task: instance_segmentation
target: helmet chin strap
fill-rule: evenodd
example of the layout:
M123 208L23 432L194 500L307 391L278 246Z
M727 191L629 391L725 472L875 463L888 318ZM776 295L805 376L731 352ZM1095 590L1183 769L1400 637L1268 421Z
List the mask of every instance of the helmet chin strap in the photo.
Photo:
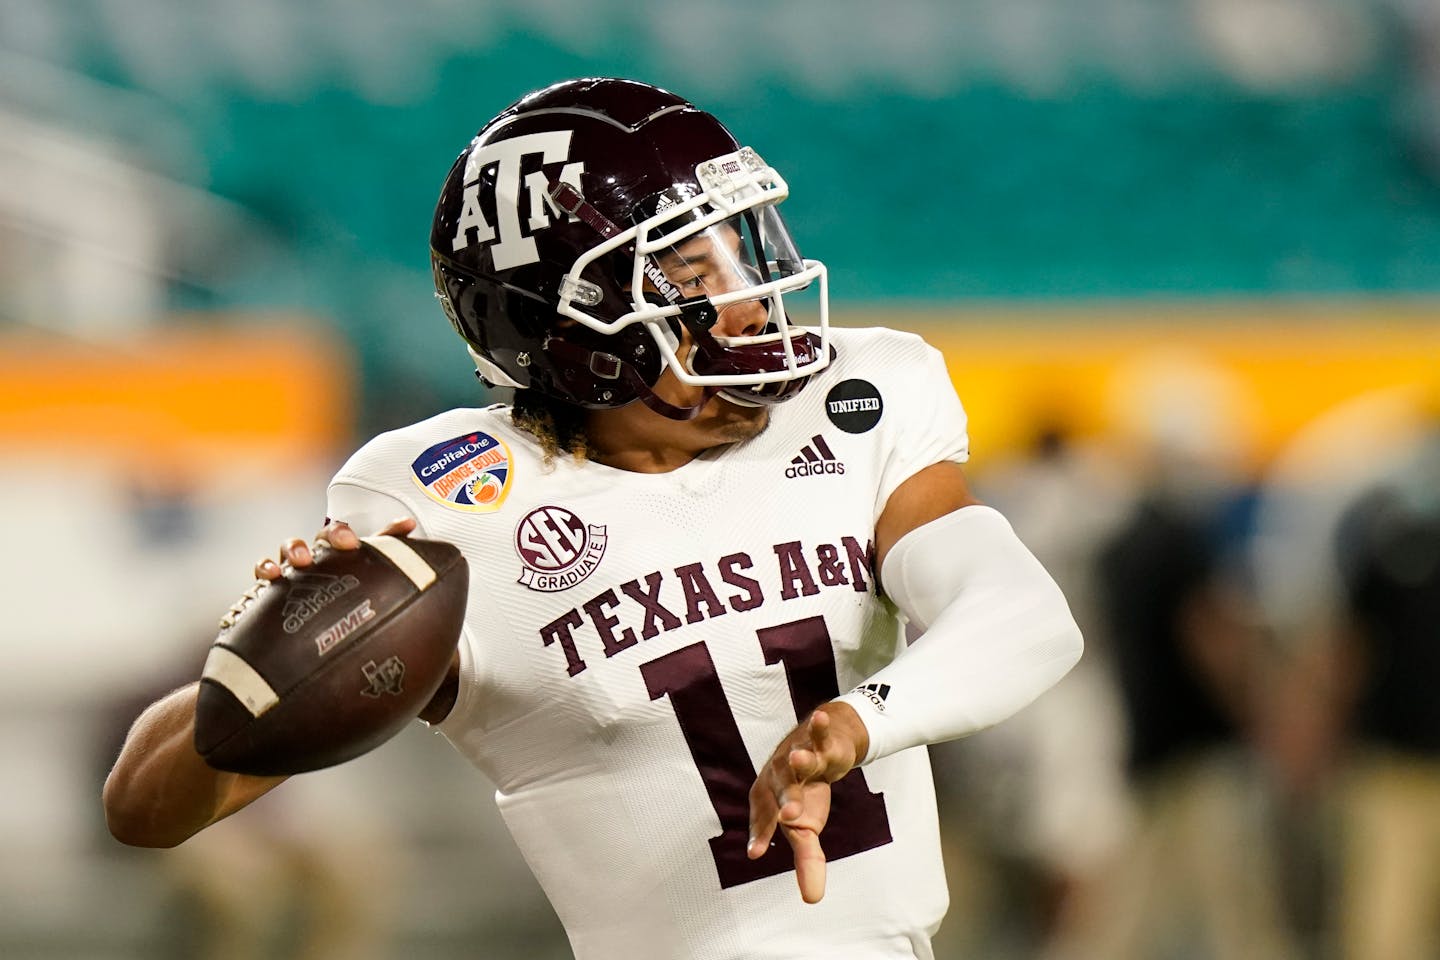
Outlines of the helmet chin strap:
M604 351L597 351L558 337L552 337L545 344L545 351L574 365L596 370L597 366L611 370L606 376L623 382L633 390L635 397L656 413L671 420L686 421L694 419L704 407L723 388L717 387L705 387L699 400L691 406L677 406L656 395L651 387L633 366Z
M635 387L641 401L654 412L669 419L679 421L693 420L715 395L721 392L721 387L703 387L701 398L696 404L686 407L675 406L656 395L646 383L627 365L625 369L626 379Z

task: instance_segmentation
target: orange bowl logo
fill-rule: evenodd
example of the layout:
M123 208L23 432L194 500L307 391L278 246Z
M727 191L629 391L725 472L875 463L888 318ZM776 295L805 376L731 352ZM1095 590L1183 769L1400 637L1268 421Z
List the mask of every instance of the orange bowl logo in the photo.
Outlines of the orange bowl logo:
M503 480L497 478L495 474L487 472L472 480L467 493L474 504L482 506L487 506L496 502L500 496L504 486Z
M450 507L470 512L490 512L498 509L503 503L509 488L512 472L510 451L503 441L482 432L473 432L429 447L412 462L413 479L429 498Z

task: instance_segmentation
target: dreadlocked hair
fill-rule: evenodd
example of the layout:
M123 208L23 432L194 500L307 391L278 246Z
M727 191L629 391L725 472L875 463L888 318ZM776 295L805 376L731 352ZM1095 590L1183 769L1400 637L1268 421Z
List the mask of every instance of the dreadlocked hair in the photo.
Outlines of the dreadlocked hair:
M533 389L515 389L511 412L512 424L534 437L540 445L547 465L559 456L568 455L579 461L588 459L589 444L584 425L586 412L579 406L562 402Z

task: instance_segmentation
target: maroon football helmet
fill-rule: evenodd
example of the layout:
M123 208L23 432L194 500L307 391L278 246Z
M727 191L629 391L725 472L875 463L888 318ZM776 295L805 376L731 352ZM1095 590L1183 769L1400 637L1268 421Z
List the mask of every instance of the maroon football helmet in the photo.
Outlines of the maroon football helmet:
M830 360L826 271L822 262L801 259L775 206L789 194L785 181L711 115L671 93L637 81L583 78L550 86L517 101L485 126L455 161L444 184L432 223L431 252L437 295L456 330L466 340L480 376L493 385L526 388L587 408L617 407L638 400L675 419L691 418L704 405L677 409L650 390L667 366L681 380L742 403L774 403L792 396ZM738 304L761 319L740 334L713 329L726 309ZM807 303L814 330L792 325L787 314L785 296Z

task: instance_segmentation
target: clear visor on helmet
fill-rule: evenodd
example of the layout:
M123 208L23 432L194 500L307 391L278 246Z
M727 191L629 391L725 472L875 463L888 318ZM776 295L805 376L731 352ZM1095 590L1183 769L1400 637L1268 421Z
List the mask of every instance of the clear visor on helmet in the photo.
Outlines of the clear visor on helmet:
M632 247L631 274L626 283L631 310L610 322L574 308L582 303L583 283L563 288L560 312L607 334L637 322L648 328L673 372L685 383L727 387L763 386L814 374L829 363L826 272L822 263L801 258L775 205L789 193L783 181L749 149L699 165L696 176L702 187L667 191L642 208L637 224L608 231L608 240L577 262L577 269L597 260L599 252L629 243ZM816 327L818 335L801 327Z
M651 253L637 257L642 295L634 300L637 309L663 307L678 314L649 324L664 353L675 356L690 381L730 386L782 381L798 375L802 368L816 367L815 347L804 341L807 325L818 326L821 312L821 286L810 289L818 273L800 257L776 207L762 206L678 237L679 230L651 231ZM657 235L668 241L662 248L653 246Z
M647 294L660 294L643 298L646 302L674 304L702 296L719 308L743 304L773 307L776 298L765 293L772 289L794 293L808 286L813 277L806 276L806 265L799 255L775 207L763 207L714 224L655 251L639 264L644 280L642 288ZM736 316L719 318L728 322L717 323L714 335L730 337L763 332L750 309L742 319L735 310Z

